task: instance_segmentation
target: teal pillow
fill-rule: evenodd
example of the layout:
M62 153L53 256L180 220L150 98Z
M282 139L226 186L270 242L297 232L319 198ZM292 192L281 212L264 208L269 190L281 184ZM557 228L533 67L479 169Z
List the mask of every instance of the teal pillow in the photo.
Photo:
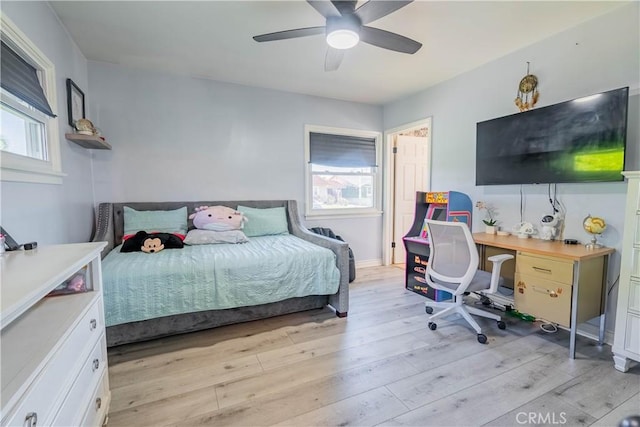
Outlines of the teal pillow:
M242 231L249 237L254 237L268 235L272 235L289 234L285 208L284 207L268 208L261 209L242 206L238 206L237 210L244 214L248 220L245 224Z
M138 231L172 233L177 233L182 235L186 235L188 227L187 218L187 210L186 206L175 210L165 211L158 210L156 211L138 211L127 206L124 206L124 235L136 234Z

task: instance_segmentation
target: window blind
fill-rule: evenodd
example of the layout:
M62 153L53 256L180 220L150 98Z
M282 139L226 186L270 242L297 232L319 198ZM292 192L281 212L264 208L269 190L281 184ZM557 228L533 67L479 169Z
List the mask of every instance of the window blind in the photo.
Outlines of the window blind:
M319 165L339 167L376 167L376 142L375 138L370 138L310 132L310 163Z
M51 108L47 100L38 78L36 69L28 63L8 46L3 42L1 42L0 61L0 83L1 87L13 95L24 101L36 109L51 117L56 117Z

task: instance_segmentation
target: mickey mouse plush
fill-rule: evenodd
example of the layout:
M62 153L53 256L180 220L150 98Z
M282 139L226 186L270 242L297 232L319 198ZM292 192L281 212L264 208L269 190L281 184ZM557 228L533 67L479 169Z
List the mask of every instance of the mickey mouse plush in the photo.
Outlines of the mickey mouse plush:
M126 240L122 245L121 252L130 252L141 251L147 253L156 253L164 249L179 249L184 247L182 240L174 234L168 233L148 233L144 231L139 231L132 237Z
M147 237L144 241L144 242L140 250L147 253L151 253L158 252L164 249L164 245L161 241L161 239L156 237L156 238Z

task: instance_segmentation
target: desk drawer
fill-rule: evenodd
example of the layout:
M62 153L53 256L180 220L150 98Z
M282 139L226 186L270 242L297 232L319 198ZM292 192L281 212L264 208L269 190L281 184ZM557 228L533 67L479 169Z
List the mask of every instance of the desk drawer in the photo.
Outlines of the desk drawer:
M530 275L516 273L516 280L514 296L515 308L520 312L529 314L541 319L556 323L565 327L570 327L571 299L572 286L561 283L543 279Z
M516 273L525 274L529 276L557 282L569 285L572 285L573 279L573 261L560 260L556 258L527 254L529 253L518 252L516 263Z

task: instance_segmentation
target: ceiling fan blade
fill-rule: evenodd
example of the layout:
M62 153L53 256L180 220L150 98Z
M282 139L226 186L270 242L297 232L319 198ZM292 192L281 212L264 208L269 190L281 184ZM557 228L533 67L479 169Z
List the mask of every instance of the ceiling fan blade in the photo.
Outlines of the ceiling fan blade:
M413 54L419 50L422 46L421 43L398 34L371 27L363 26L360 33L360 40L366 43L379 47L403 53Z
M325 33L325 29L324 25L319 27L312 27L296 29L288 30L254 36L253 39L258 42L263 42L281 40L316 35Z
M306 0L310 5L323 16L327 18L331 16L340 16L340 12L331 1L325 0Z
M355 10L355 6L358 0L331 0L331 2L334 6L340 13L343 17L344 15L353 14Z
M339 67L341 63L344 56L344 50L328 47L325 58L325 71L336 71Z
M388 15L412 2L414 0L400 0L396 1L382 0L370 0L358 8L354 13L362 20L362 26Z

